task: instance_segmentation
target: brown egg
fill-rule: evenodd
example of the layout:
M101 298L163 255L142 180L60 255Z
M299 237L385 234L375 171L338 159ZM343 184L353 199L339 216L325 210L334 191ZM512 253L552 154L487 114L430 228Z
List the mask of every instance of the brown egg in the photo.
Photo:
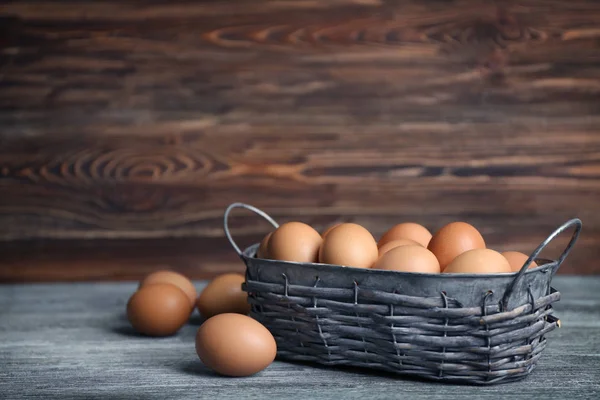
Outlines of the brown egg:
M425 247L427 247L433 235L426 228L419 224L410 222L395 225L385 233L380 239L378 243L378 248L391 241L399 239L410 239L420 244Z
M191 307L193 308L196 300L197 292L192 282L188 278L181 274L173 271L163 270L161 271L157 271L146 276L141 282L139 286L140 288L148 284L163 283L170 283L180 288L187 296L190 302Z
M212 280L204 289L201 293L196 302L197 307L201 315L207 319L215 315L225 313L231 313L248 314L250 310L250 305L247 300L247 293L242 290L241 286L245 279L244 275L233 273L227 273L219 276Z
M215 316L209 319L202 324L197 332L195 345L198 356L206 366L223 375L240 377L252 375L263 370L272 363L276 355L277 348L275 340L271 333L262 325L252 318L238 314L225 313Z
M131 296L127 305L127 315L128 319L135 330L140 333L151 336L168 336L176 333L187 321L190 315L191 310L187 296L181 289L174 285L167 283L146 284Z
M257 259L258 258L267 259L269 258L268 253L268 243L273 232L270 232L265 236L261 242L256 254Z
M440 273L440 268L439 263L434 254L419 244L414 245L406 245L397 247L392 249L387 252L373 265L372 269L389 270L419 273Z
M301 262L317 262L319 248L322 242L321 235L314 229L308 225L300 222L289 222L282 225L274 231L269 240L267 248L268 254L270 258L279 260Z
M337 223L333 225L332 225L325 230L321 235L324 240L325 238L332 230L340 225L341 225L341 223Z
M520 252L512 251L507 251L507 252L500 253L506 258L510 265L513 272L519 271L523 266L529 257L525 254ZM535 261L531 261L528 266L529 269L537 267L537 263Z
M463 253L454 259L443 271L445 273L457 273L480 274L487 274L508 273L512 272L508 261L499 253L490 249L473 249Z
M483 238L476 228L469 224L464 222L453 222L442 227L432 238L427 248L435 254L439 261L442 271L459 255L469 250L476 249L485 249L485 242Z
M400 246L413 245L417 245L423 247L422 245L412 240L408 239L398 239L386 243L380 247L378 253L380 258L382 256L390 250Z
M340 225L331 231L324 240L319 253L319 261L322 263L361 268L369 268L378 259L378 252L377 245L373 237L369 231L360 225L352 223L345 223Z

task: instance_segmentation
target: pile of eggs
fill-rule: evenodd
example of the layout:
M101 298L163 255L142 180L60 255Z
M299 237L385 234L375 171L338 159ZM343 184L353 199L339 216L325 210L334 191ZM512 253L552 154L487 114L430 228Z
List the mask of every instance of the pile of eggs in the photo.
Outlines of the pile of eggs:
M466 273L481 274L508 273L520 270L529 257L519 252L499 253L486 247L483 237L473 226L463 222L453 222L443 227L433 235L424 227L415 223L403 223L390 228L377 243L368 229L353 223L343 223L332 226L321 234L308 225L300 222L288 222L266 235L260 244L256 256L260 258L299 262L321 263L352 267L420 273ZM276 342L269 330L248 315L250 308L247 295L242 289L244 275L231 273L218 276L206 286L199 296L192 282L186 277L173 271L157 271L145 277L127 303L127 316L135 331L148 336L168 336L176 333L187 323L195 308L206 319L197 331L195 342L196 353L205 365L220 374L228 376L249 376L261 371L274 361L277 350ZM533 261L528 268L537 266Z
M232 273L224 274L217 277L207 285L199 296L192 282L185 276L173 271L158 271L149 275L141 281L137 291L131 296L127 304L127 317L132 326L138 333L148 336L160 337L174 335L186 324L196 307L205 320L198 329L195 342L196 352L203 363L217 373L228 376L247 376L252 375L264 369L274 361L277 349L275 340L271 333L261 324L247 315L251 309L246 295L241 286L245 279L243 275Z
M256 254L258 258L307 263L318 263L331 264L349 267L431 274L443 273L495 274L519 271L529 257L525 254L513 251L501 253L487 248L481 233L473 226L464 222L453 222L444 226L432 235L424 226L411 222L402 223L394 226L382 235L378 242L366 228L354 223L342 223L331 226L320 235L313 227L301 222L288 222L266 235L261 242ZM537 266L532 260L528 268Z

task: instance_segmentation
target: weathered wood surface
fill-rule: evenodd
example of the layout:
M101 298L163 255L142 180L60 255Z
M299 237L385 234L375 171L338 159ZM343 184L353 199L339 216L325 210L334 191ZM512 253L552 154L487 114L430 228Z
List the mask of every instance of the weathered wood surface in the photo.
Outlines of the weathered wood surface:
M222 236L221 217L225 205L240 200L265 208L280 220L300 219L320 227L344 218L361 223L379 235L394 221L416 220L434 230L450 220L467 220L481 229L492 248L531 251L555 226L576 215L586 224L581 240L564 272L599 273L600 239L600 3L593 1L463 1L440 2L370 0L302 1L228 1L176 2L7 2L0 5L0 236L2 240L52 238L74 239L196 237L207 262L226 259L232 266L236 258L225 245L211 246ZM252 219L237 219L234 233L245 243L256 241L268 228Z
M135 288L133 283L103 284L0 285L0 393L6 399L33 398L182 399L186 398L227 399L258 398L329 399L387 399L398 398L447 400L471 398L544 399L597 399L600 395L600 277L556 277L553 285L564 295L556 307L556 315L561 318L563 327L549 334L549 344L533 374L523 381L490 387L475 387L424 382L362 370L332 369L303 364L276 362L255 377L227 379L213 374L198 360L194 350L194 337L199 322L196 317L174 337L157 339L139 337L132 332L124 316L125 303Z

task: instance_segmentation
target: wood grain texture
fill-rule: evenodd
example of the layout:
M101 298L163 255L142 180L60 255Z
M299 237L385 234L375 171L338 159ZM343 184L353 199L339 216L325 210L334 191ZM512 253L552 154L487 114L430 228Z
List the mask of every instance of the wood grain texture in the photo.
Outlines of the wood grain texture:
M139 280L151 272L162 269L175 270L195 279L207 279L226 272L244 273L246 265L238 258L225 238L162 238L158 239L118 240L86 240L42 240L0 242L0 283L104 281Z
M396 221L415 220L434 230L451 220L466 220L480 228L492 248L530 251L559 224L576 215L584 221L582 240L563 270L599 274L600 232L600 3L593 1L432 1L340 0L326 1L229 1L175 2L5 2L0 8L0 240L28 240L44 238L81 239L197 238L208 263L235 256L214 251L212 244L223 235L221 217L227 204L240 200L266 209L279 220L300 219L321 228L342 218L363 224L378 235ZM265 233L268 225L258 225L252 217L235 220L234 234L247 244Z
M251 398L336 399L384 399L401 398L438 400L506 398L519 400L545 398L596 399L600 393L600 277L556 277L552 285L562 292L562 300L555 305L556 315L562 320L562 327L548 335L549 343L540 360L537 368L525 381L488 387L475 387L418 381L364 370L315 367L311 365L276 362L255 376L235 379L214 375L199 361L194 350L194 337L200 321L196 316L175 337L156 339L140 337L133 333L124 315L126 301L136 287L135 283L98 284L0 285L0 393L9 398L69 399L73 398L166 399L209 398L230 399ZM201 289L205 284L199 281L196 288Z

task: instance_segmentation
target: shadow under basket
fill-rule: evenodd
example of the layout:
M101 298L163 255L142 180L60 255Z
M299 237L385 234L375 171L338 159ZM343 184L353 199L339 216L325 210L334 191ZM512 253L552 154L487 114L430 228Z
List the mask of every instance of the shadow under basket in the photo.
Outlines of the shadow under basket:
M561 324L553 314L552 303L560 299L560 293L551 286L551 280L578 238L582 225L579 219L570 220L560 227L535 249L518 273L491 275L449 274L424 274L364 269L314 263L300 263L256 258L257 243L242 251L232 239L228 226L229 213L236 208L249 209L264 217L276 227L277 223L263 211L242 203L233 203L225 212L225 232L232 245L246 265L246 281L243 287L248 293L252 317L264 325L276 337L278 359L316 363L329 366L351 366L380 370L434 380L486 385L522 379L533 371L547 343L546 335ZM568 245L557 261L538 258L542 250L557 236L572 227L576 228ZM525 268L534 259L541 265L531 269Z

